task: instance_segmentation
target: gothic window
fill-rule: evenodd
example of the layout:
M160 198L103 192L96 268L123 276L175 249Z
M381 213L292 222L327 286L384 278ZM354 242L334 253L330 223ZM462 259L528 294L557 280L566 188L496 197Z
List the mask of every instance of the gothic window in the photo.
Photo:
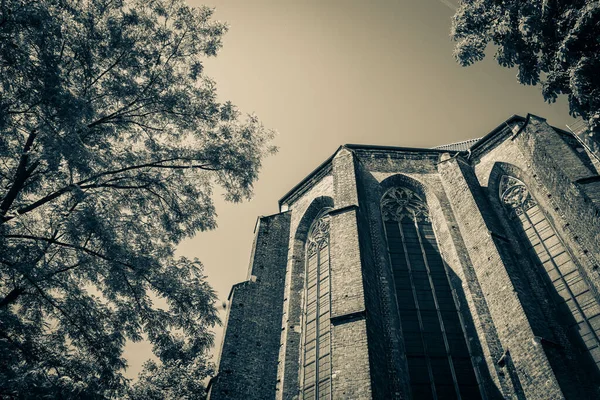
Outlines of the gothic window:
M330 317L330 273L329 250L329 236L330 218L327 214L317 219L309 234L306 249L306 280L304 326L303 369L303 399L331 399L331 372Z
M527 247L553 295L555 303L567 324L570 332L575 338L579 338L591 356L597 367L600 368L600 305L565 246L524 184L516 178L505 175L501 178L499 193L500 199L510 216L523 231L528 240Z
M402 187L389 189L383 196L381 205L389 251L408 365L412 398L417 399L480 399L481 397L462 327L449 282L429 217L428 209L424 199L409 189Z

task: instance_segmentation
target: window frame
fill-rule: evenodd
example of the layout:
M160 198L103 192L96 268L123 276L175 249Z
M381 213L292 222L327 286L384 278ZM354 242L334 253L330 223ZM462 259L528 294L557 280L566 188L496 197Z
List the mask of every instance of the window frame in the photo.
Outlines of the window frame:
M434 399L438 398L437 390L453 387L456 398L461 399L461 392L476 390L482 398L482 390L479 374L472 359L470 348L464 329L464 320L456 304L446 264L443 260L433 225L430 220L429 211L425 198L405 186L395 186L388 189L383 195L380 202L385 235L401 326L404 338L406 355L409 366L409 375L410 385L413 395L419 395L419 389L427 391ZM470 365L472 374L469 383L462 385L455 368L455 361L460 359L463 364L465 358ZM450 322L447 315L451 315L452 327L460 332L451 332L453 341L449 341L445 323ZM445 305L440 307L439 298L446 298L451 297L453 306L449 311ZM429 350L428 346L438 341L440 335L442 340L439 344L443 350L435 352ZM461 341L460 354L450 344L458 339ZM427 380L422 373L411 376L410 369L426 371ZM407 302L408 308L397 300L400 294ZM440 378L449 371L452 380ZM432 360L441 365L434 371ZM419 305L425 301L429 304L427 308ZM406 346L408 339L414 347ZM407 279L411 284L405 288ZM423 316L430 315L425 322ZM404 264L406 271L400 270Z
M332 393L332 362L330 317L331 313L331 292L330 231L331 218L329 214L330 209L324 209L315 219L309 230L305 246L304 272L304 282L302 319L301 374L301 381L300 390L302 399L331 399ZM307 328L311 323L311 330L310 335ZM310 363L306 361L310 352ZM311 290L311 298L309 303L309 290ZM320 310L325 305L325 311Z

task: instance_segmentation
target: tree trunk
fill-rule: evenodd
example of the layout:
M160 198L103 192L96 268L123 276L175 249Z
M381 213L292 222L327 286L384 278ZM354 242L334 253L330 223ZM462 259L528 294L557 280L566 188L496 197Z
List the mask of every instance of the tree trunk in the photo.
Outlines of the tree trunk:
M29 159L29 153L37 136L37 131L33 130L28 137L21 156L15 175L13 183L0 204L0 214L1 218L0 223L7 221L6 215L13 203L24 186L26 181L33 172L37 166L37 162L28 167Z

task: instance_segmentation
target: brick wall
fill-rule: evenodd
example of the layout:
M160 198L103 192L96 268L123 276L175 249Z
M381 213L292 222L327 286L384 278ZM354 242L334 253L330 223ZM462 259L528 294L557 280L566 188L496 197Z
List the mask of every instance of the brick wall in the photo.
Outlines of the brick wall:
M211 382L209 396L211 400L228 399L252 399L261 400L275 397L277 369L277 362L280 345L281 320L284 290L285 267L287 259L290 213L285 213L266 217L261 217L256 232L253 255L251 260L250 271L251 279L234 286L230 295L227 324L217 376Z
M359 238L363 268L365 298L367 313L367 331L373 388L373 398L380 399L399 399L408 397L408 380L405 374L399 372L407 369L396 304L393 280L388 263L388 257L384 231L379 204L382 192L379 183L364 166L357 156L356 163L357 185L361 207L358 214Z
M280 339L281 344L278 364L277 385L276 399L291 399L299 394L300 377L301 327L303 323L302 318L305 275L305 246L309 229L316 217L325 209L334 207L333 198L333 178L330 174L316 178L310 189L306 191L290 205L291 220L289 237L287 238L289 249L286 272L283 311L281 324Z
M529 399L594 398L593 376L577 363L578 358L552 305L540 276L529 259L518 233L507 219L497 197L500 175L512 175L524 181L581 268L593 291L598 295L600 284L600 182L595 165L569 136L548 126L543 119L531 116L511 120L468 154L445 154L437 150L389 148L347 145L284 199L290 212L260 219L250 274L257 278L234 286L218 378L212 380L211 398L261 398L294 399L299 395L306 235L314 219L325 209L331 209L332 334L333 398L410 398L404 346L379 205L381 194L390 185L403 183L426 197L440 252L445 263L480 387L486 399L513 398Z
M498 216L502 226L497 228L510 243L511 250L515 253L518 266L511 274L513 278L520 275L530 294L530 298L544 315L541 321L531 320L540 336L560 345L545 345L545 351L566 398L598 398L592 383L597 379L581 357L580 349L575 348L568 336L565 326L566 322L556 308L555 303L547 298L550 294L537 267L531 262L520 234L509 220L498 199L499 182L502 175L513 176L524 182L557 233L565 243L591 288L597 292L598 276L594 271L595 257L583 247L580 237L588 236L588 244L599 229L594 221L586 218L586 208L593 207L593 202L585 201L585 194L578 193L577 180L595 174L595 167L586 154L577 151L578 143L564 133L553 129L541 119L530 116L520 132L484 152L477 152L471 161L475 168L480 183L484 186L491 207ZM581 224L585 224L584 231L580 231Z
M530 307L530 298L519 277L509 273L516 270L509 251L498 237L493 235L495 230L493 213L480 190L478 182L472 168L458 157L448 159L438 165L443 184L457 221L460 232L474 267L476 276L486 300L492 320L504 351L509 351L509 355L506 359L506 371L512 382L513 391L517 396L522 395L526 398L549 398L558 399L564 397L546 356L541 346L535 340L534 325L543 317L535 307Z
M497 361L503 356L503 351L496 328L491 317L488 304L476 275L475 268L459 230L457 221L443 187L440 177L436 175L437 181L431 185L432 189L428 194L428 202L431 218L442 257L446 265L456 305L458 309L467 343L480 387L486 399L497 399L515 396L514 390L504 371L498 366Z
M568 224L562 236L584 267L589 279L596 290L600 289L600 277L598 269L600 265L600 209L600 203L596 201L596 193L600 188L600 181L596 172L587 166L576 156L574 152L544 120L537 117L531 116L527 125L520 135L515 138L515 144L520 150L531 175L539 182L540 192L545 192L546 203L546 211L554 226L563 226Z
M367 335L365 298L362 265L361 249L359 243L358 220L358 193L356 181L354 158L351 152L342 148L333 159L334 190L336 209L331 212L330 250L331 264L331 297L333 398L372 399L372 388Z

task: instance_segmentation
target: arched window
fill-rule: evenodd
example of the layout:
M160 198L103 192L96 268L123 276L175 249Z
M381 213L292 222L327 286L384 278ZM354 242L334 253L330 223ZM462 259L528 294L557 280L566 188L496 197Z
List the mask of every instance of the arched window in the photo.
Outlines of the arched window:
M580 338L597 366L600 369L600 305L571 256L523 182L511 176L503 175L500 182L499 193L500 199L510 216L521 229L528 240L527 247L544 278L563 317L563 321L567 321L568 329L575 338Z
M331 399L331 364L330 303L330 272L329 249L329 238L330 216L326 214L318 218L310 230L306 247L306 265L304 331L303 370L303 399Z
M426 203L423 198L416 193L404 187L396 187L387 191L382 198L381 205L393 274L409 372L411 390L413 399L477 399L481 397L459 316L453 297L446 270L438 249Z

